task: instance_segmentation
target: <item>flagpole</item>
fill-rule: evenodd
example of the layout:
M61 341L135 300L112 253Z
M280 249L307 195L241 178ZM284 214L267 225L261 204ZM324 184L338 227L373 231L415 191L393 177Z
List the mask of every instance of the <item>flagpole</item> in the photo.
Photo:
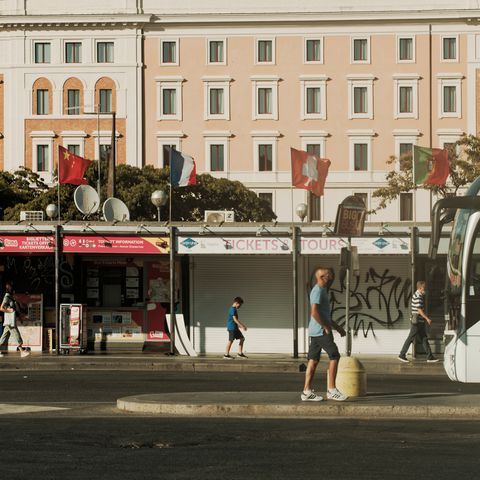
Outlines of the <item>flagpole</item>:
M170 355L175 355L175 330L176 326L175 303L175 284L176 280L175 273L175 261L174 228L172 224L172 198L173 194L172 183L172 171L173 161L172 148L170 145L170 170L169 175L170 179L169 196L169 227L170 248L169 252L170 266Z
M412 201L413 217L412 219L415 227L416 221L416 192L417 192L415 176L415 146L416 148L415 144L413 147L412 158L412 182L414 186L413 191Z
M60 197L60 148L58 151L57 172L57 211L58 209L57 217L59 223L61 218Z

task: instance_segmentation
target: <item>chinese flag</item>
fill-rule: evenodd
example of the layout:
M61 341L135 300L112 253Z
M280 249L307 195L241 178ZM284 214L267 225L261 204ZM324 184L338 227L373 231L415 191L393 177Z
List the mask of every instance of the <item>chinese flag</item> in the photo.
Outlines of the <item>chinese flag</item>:
M321 158L317 156L304 151L298 150L291 148L292 180L292 185L296 187L308 190L317 196L323 196L324 192L324 187L330 164L331 164L330 160Z
M73 184L75 185L88 184L87 180L84 177L85 172L92 162L89 160L85 159L70 152L62 146L59 146L58 178L60 184Z

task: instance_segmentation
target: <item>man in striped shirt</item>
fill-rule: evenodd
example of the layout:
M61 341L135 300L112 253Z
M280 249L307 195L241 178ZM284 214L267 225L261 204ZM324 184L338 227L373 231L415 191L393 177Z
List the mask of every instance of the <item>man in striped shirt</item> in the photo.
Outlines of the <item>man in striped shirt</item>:
M406 356L406 354L411 344L416 337L420 340L427 355L427 362L432 363L439 362L433 355L429 345L425 322L430 326L432 323L431 319L425 314L425 297L426 281L417 281L417 291L413 294L411 302L411 329L398 357L400 361L408 363L409 361Z

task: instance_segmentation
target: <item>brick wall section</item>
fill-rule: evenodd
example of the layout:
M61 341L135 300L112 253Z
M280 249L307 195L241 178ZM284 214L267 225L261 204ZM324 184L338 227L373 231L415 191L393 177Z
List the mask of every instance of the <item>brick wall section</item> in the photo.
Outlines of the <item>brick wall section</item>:
M93 131L97 131L97 118L93 116L91 119L49 119L44 117L40 119L30 119L25 121L25 166L32 169L32 140L30 135L32 131L53 131L55 134L53 160L55 165L57 164L58 154L58 146L63 144L63 140L61 136L61 131L83 131L88 135L85 139L85 157L89 159L95 159L95 139L92 135ZM124 118L116 118L116 130L121 134L117 139L117 164L126 164L126 147L125 130L126 122ZM100 118L100 131L111 131L111 118L104 116Z
M68 105L68 89L76 90L80 90L80 113L83 114L84 110L84 91L82 82L76 78L68 78L64 84L63 89L62 110L65 116L69 114L67 109Z
M49 101L49 113L53 112L53 92L51 82L45 78L41 78L36 80L33 86L32 99L32 111L34 114L37 110L37 98L36 91L40 89L47 90L49 91L48 97Z
M4 75L0 74L0 135L0 170L3 171L4 167L4 141L3 137L4 133L4 118L5 114L4 109L4 83L3 76Z

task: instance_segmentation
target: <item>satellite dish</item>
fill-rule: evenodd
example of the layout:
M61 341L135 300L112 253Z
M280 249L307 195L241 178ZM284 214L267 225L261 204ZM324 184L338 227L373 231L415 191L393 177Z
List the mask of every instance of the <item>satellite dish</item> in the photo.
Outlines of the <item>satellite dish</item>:
M103 207L103 215L106 221L111 222L121 222L130 220L130 214L128 208L123 201L113 197L110 197L104 202Z
M97 212L99 208L100 204L100 200L97 191L89 185L79 185L74 192L74 202L77 208L80 212L86 216L88 216Z

